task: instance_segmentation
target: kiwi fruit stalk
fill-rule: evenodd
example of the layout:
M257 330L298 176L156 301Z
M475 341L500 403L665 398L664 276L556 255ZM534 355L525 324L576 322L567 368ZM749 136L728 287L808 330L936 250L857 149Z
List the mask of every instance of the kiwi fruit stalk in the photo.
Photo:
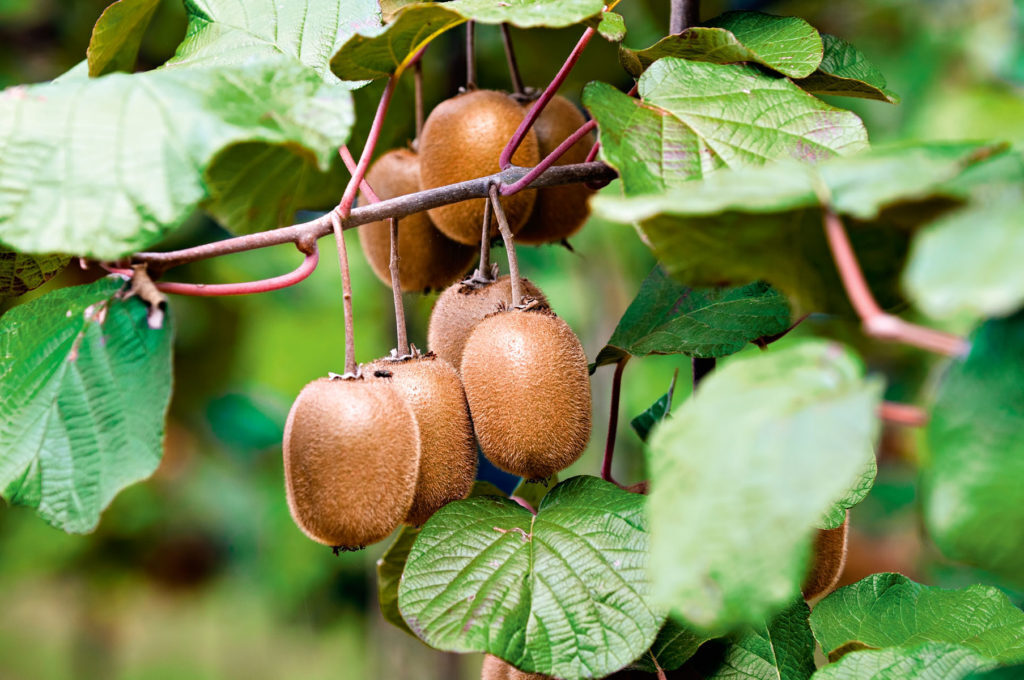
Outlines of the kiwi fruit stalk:
M412 505L420 456L419 429L412 409L395 386L373 380L321 378L306 385L293 403L284 429L283 452L287 500L293 519L302 531L314 541L337 548L359 548L384 539L405 519Z
M432 354L397 359L381 359L363 367L366 375L393 385L411 407L419 428L420 462L413 501L404 521L413 526L420 526L441 507L451 501L466 498L471 490L477 470L477 450L466 399L458 374L448 362Z
M406 291L424 291L443 288L460 279L467 271L475 257L476 249L453 241L436 229L426 212L406 216L400 220L398 232L399 278L401 288ZM414 152L406 149L394 149L381 156L369 169L365 179L380 199L385 200L420 191L420 159ZM375 274L387 285L391 287L390 260L390 231L387 219L362 225L358 230L360 243L364 254ZM360 201L368 204L368 199L361 193Z
M591 396L587 360L579 340L566 323L545 306L527 309L514 309L493 314L477 324L466 343L461 362L461 374L477 436L482 451L497 467L528 479L544 479L574 463L585 449L591 431Z
M447 361L454 367L460 367L464 346L474 327L485 317L502 309L512 306L510 277L506 275L488 283L480 283L468 280L452 285L441 294L435 304L430 318L428 330L428 346L431 351ZM531 282L525 278L520 280L523 297L535 299L542 305L547 306L546 296Z
M425 190L490 175L499 171L498 159L506 143L513 135L526 114L525 108L508 94L489 90L474 90L442 102L428 116L419 139L419 148L421 188ZM435 208L428 211L434 225L452 240L468 245L479 245L486 198L479 198ZM514 233L524 225L530 214L536 195L535 190L526 190L500 200ZM534 166L539 160L539 148L536 134L531 129L511 159L515 165ZM496 222L492 221L491 238L498 234Z
M589 217L588 200L593 191L583 183L544 188L539 190L531 215L517 235L517 242L531 245L563 241L577 232ZM573 102L557 94L550 100L533 126L538 138L540 158L545 158L573 133L587 121ZM556 161L557 166L584 162L595 141L592 133L583 137L573 145Z
M833 529L822 529L817 531L813 548L813 560L810 570L801 588L804 599L810 601L821 597L834 590L842 574L846 562L849 527L849 511L847 511L846 519L841 526Z
M542 674L525 672L518 669L499 658L493 655L487 654L484 659L481 676L481 680L553 680L550 677Z

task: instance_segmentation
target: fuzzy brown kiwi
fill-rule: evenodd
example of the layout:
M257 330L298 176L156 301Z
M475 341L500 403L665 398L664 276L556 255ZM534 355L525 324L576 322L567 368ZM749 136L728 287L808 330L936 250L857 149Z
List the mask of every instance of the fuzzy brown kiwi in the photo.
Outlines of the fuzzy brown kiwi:
M507 274L490 283L480 284L467 281L453 284L440 295L433 308L428 327L428 346L431 351L447 361L458 370L466 341L475 326L488 315L511 305L511 280ZM541 291L528 279L522 278L521 283L523 297L536 299L542 305L547 305L547 300Z
M517 242L532 245L562 241L576 233L582 227L590 213L588 200L593 191L583 183L540 189L529 219L517 235ZM534 125L538 138L540 157L544 158L553 151L567 138L586 122L584 116L572 102L557 94L548 103ZM556 166L584 162L594 142L594 135L590 133L579 140L555 162Z
M424 125L419 141L421 189L430 189L493 174L500 170L498 163L501 152L525 116L526 109L506 93L488 90L474 90L442 102L430 114ZM429 214L435 226L451 239L467 245L479 245L486 198L473 199L431 209ZM516 233L527 221L537 193L529 189L501 199L511 230ZM537 136L531 129L511 159L515 165L534 166L539 160ZM492 221L491 237L498 235L497 222Z
M401 288L406 291L425 291L429 289L442 289L462 277L467 271L477 252L477 248L454 242L435 228L426 212L420 212L401 218L398 229L399 273ZM365 177L381 201L420 191L420 165L418 156L408 149L394 149L381 156L371 167ZM360 243L365 256L375 274L390 287L390 229L388 219L361 226L358 230Z
M365 366L364 373L392 384L411 407L419 427L421 455L414 499L404 522L416 526L421 525L441 507L451 501L466 498L471 490L477 470L477 450L464 391L457 372L448 362L432 354L397 360L382 359Z
M812 600L828 594L835 588L842 574L846 562L849 527L849 511L847 511L846 519L839 528L817 530L813 548L813 560L810 571L801 588L805 600Z
M591 396L587 360L579 340L567 324L546 307L524 310L514 309L493 314L477 324L466 343L461 364L461 374L477 436L482 451L497 467L528 479L544 479L574 463L583 452L589 439L591 426Z
M542 674L525 672L518 669L494 655L486 654L483 663L481 676L481 680L552 680L550 677Z
M412 504L420 454L419 429L411 408L394 386L371 380L321 378L306 385L293 403L284 430L283 451L287 501L293 518L301 530L317 542L337 548L358 548L386 538L405 518Z

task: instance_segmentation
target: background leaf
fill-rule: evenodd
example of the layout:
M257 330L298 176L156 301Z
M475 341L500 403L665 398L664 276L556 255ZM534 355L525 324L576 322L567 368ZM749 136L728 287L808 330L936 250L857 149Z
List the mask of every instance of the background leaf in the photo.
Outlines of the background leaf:
M899 103L899 96L887 89L887 79L859 50L849 43L833 35L823 34L824 56L818 69L808 76L796 81L797 85L812 93L824 95L858 97L894 103Z
M163 451L163 425L171 388L171 319L165 318L163 329L150 329L147 322L147 305L137 298L122 300L114 296L123 287L123 280L108 278L89 285L61 289L12 310L0 318L0 489L8 503L33 507L49 523L70 533L85 533L96 527L100 513L123 487L149 476L156 468Z
M27 255L4 248L0 245L0 300L21 295L42 285L62 271L69 261L68 257L61 255Z
M815 341L734 359L707 376L696 396L681 407L654 433L648 450L652 485L649 503L651 522L651 576L656 597L687 621L702 629L727 630L739 624L762 622L797 597L806 568L815 525L836 500L856 484L876 434L875 410L880 398L880 384L862 378L859 363L838 345ZM686 531L679 531L679 521L686 521Z
M612 364L630 356L644 356L654 354L683 354L693 357L722 357L739 351L753 340L785 331L791 322L786 298L766 284L756 283L738 288L693 289L675 282L657 266L644 281L638 293L627 309L608 342L595 359L595 366Z
M159 4L159 0L117 0L105 9L94 27L87 53L89 76L95 77L119 71L129 72L133 71L142 39Z
M1024 584L1024 404L1024 311L1012 317L987 321L972 338L972 350L966 361L951 364L942 381L925 435L929 453L922 475L925 523L932 538L945 555L995 572L1014 582Z
M702 676L708 680L724 680L734 678L769 678L781 680L807 680L814 672L814 639L808 625L808 607L802 600L798 600L766 624L762 623L748 632L732 635L717 667L702 669Z
M560 484L545 497L536 517L512 501L493 497L449 503L428 521L413 547L399 590L399 606L409 626L432 647L451 651L485 651L505 659L519 668L572 680L606 675L632 662L651 645L665 617L656 613L645 574L647 542L644 498L592 477L575 477Z
M684 626L673 619L669 619L663 625L650 649L641 656L632 664L632 668L653 674L658 670L652 659L656 659L658 664L663 670L670 671L677 669L694 655L702 644L711 638L707 635L696 632Z
M835 529L841 526L846 520L847 510L857 505L865 499L873 486L878 470L877 460L873 449L865 449L862 470L856 481L847 491L828 511L816 527L820 529Z
M642 441L646 442L650 433L656 425L666 419L671 413L672 401L678 375L678 369L674 374L667 393L661 397L644 412L631 420L631 426Z
M838 662L824 666L813 676L813 680L957 680L973 676L973 671L990 668L993 664L969 649L961 646L947 643L926 642L907 648L893 648L855 651L845 655Z

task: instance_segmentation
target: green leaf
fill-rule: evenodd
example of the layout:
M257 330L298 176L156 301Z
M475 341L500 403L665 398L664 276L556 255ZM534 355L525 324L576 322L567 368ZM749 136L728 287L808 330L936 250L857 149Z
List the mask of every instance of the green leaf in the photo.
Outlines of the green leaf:
M611 42L621 42L626 36L626 28L624 18L620 14L609 11L602 13L596 27L599 34L607 40Z
M678 668L695 654L699 647L712 637L689 629L673 619L669 619L663 625L650 649L635 661L630 667L644 672L655 673L658 665L667 672ZM656 667L653 659L657 660Z
M1024 190L1019 186L1007 185L980 193L972 204L947 216L928 226L915 237L903 279L908 294L922 311L935 318L955 318L960 315L969 315L974 318L1008 315L1024 305L1024 267L1019 266L1024 259L1024 230L1019 229L1024 215Z
M892 647L909 648L922 642L951 643L968 649L988 660L1001 663L1018 663L1024 660L1024 612L1012 605L1006 595L994 587L977 585L957 590L921 585L899 574L883 573L870 576L852 585L841 588L819 602L810 616L811 629L827 655L852 642L878 649Z
M661 267L655 267L644 281L639 292L627 309L608 342L595 359L596 366L612 364L631 356L682 354L693 357L709 358L726 356L742 349L753 340L785 331L791 322L786 298L766 284L756 283L738 288L693 289L680 284L669 278Z
M867 135L863 124L855 114L834 108L811 96L786 79L770 76L751 66L721 65L666 57L652 64L638 81L641 100L629 98L607 84L591 83L584 90L583 101L599 124L602 158L619 171L627 195L674 187L690 179L701 178L722 167L758 166L774 160L791 159L814 161L867 148Z
M49 523L70 533L85 533L95 528L101 512L121 489L148 476L156 469L162 454L164 418L170 397L172 332L167 318L162 329L149 329L147 305L137 298L120 299L123 280L107 278L92 284L61 289L12 310L0 319L0 493L11 504L32 507Z
M62 271L69 261L68 257L61 255L27 255L4 248L0 245L0 300L21 295L42 285Z
M90 77L95 77L119 71L132 72L134 68L142 39L159 4L159 0L117 0L105 9L94 27L87 53Z
M846 520L847 510L857 505L865 499L873 486L877 473L877 463L874 451L867 448L864 453L863 467L860 475L851 487L847 491L829 510L816 527L820 529L835 529L841 526Z
M509 499L484 498L453 502L436 513L423 528L411 552L399 590L399 606L408 625L432 647L448 651L493 653L521 669L569 679L602 677L629 664L651 646L664 619L651 599L646 574L647 540L644 496L623 491L614 485L592 477L576 477L561 483L544 498L536 517Z
M819 192L830 196L833 208L847 219L849 234L866 275L882 305L898 303L900 265L907 249L910 229L955 206L966 193L956 185L986 147L963 145L925 145L877 149L859 156L832 159L813 166L780 163L713 175L700 183L684 183L663 192L645 196L617 197L605 191L591 200L595 215L617 222L638 223L657 257L674 278L689 285L741 284L763 279L786 294L794 304L794 315L808 311L849 311L823 231Z
M948 643L925 642L908 648L889 648L878 650L860 650L844 655L838 662L824 666L813 676L813 680L958 680L973 676L973 671L990 668L993 664L966 647Z
M631 425L642 441L646 442L650 433L656 425L666 419L671 414L672 400L678 375L678 369L674 374L667 393L661 397L644 412L631 420Z
M208 197L203 172L225 148L247 141L285 148L326 170L335 157L337 146L347 140L353 117L350 94L343 86L326 84L315 72L293 60L281 58L234 67L164 69L138 74L114 74L95 79L75 80L10 89L0 95L0 229L0 241L23 252L45 253L57 251L109 260L152 245L191 213L197 203ZM288 186L284 181L272 189L286 193Z
M1009 666L986 671L981 669L966 676L964 680L1020 680L1024 675L1024 665L1018 665L1014 666Z
M802 19L794 17L783 17L748 11L738 11L725 13L703 26L690 28L680 34L667 36L648 48L641 50L620 49L620 62L636 78L655 61L665 57L675 57L724 64L743 62L757 63L790 77L799 78L812 74L822 60L822 38L815 29Z
M724 680L738 678L792 680L807 680L815 671L814 652L815 643L808 624L809 609L802 600L798 600L766 624L762 623L749 632L732 635L719 667L701 675L707 680Z
M835 343L809 341L751 356L738 356L707 376L699 391L654 432L648 447L652 487L649 499L651 522L651 575L655 599L700 629L716 631L765 620L797 597L805 574L815 527L827 510L856 484L877 431L875 411L880 400L881 384L862 378L862 368L854 356ZM679 532L680 518L700 518Z
M883 74L867 60L866 56L851 44L835 36L823 34L824 56L817 71L795 82L802 88L815 94L864 98L893 103L899 103L899 96L887 89L887 81Z
M386 77L405 68L416 53L441 34L469 20L490 24L506 23L522 28L540 27L557 28L579 23L600 13L604 7L603 0L509 0L503 3L490 0L454 0L446 3L412 3L398 9L389 25L364 29L346 41L331 59L331 70L341 78L347 80L366 80Z
M965 361L953 363L944 375L926 432L928 452L922 478L925 525L944 555L997 573L1019 584L1024 583L1024 311L1011 317L987 321L973 336L971 353Z

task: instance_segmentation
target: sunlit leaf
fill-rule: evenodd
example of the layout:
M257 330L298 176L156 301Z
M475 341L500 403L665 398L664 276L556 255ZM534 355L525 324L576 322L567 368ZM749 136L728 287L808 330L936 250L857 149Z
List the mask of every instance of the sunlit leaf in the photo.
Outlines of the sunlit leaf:
M159 0L118 0L106 8L95 25L87 52L90 76L94 77L119 71L132 72L134 68L142 38L159 4Z
M887 89L887 81L883 74L867 60L866 56L851 44L835 36L823 34L824 55L818 70L804 78L796 81L799 86L810 92L825 95L857 97L895 103L899 102L899 96Z

